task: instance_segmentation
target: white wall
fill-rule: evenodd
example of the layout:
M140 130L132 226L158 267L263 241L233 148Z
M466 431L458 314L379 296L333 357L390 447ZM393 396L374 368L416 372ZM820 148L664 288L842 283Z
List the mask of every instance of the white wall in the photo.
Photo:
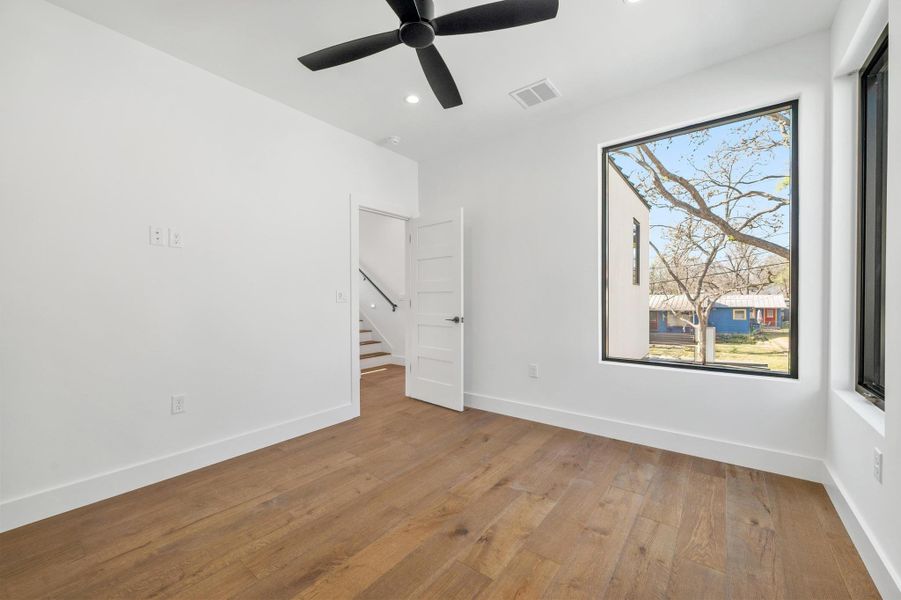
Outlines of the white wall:
M647 356L649 349L649 258L650 210L628 183L618 169L608 165L608 232L607 236L608 256L608 355L613 358L642 359ZM639 252L640 277L638 286L633 283L633 220L639 221L641 233Z
M368 269L374 277L378 279L380 287L384 285L385 290L393 300L406 296L405 267L405 238L406 222L400 219L361 210L359 223L360 235L360 260L364 270Z
M417 164L39 0L0 1L0 350L2 528L14 526L352 417L351 304L336 304L335 292L352 288L349 194L363 194L374 207L403 214L417 213ZM186 242L181 250L149 246L148 225L179 226ZM188 394L187 414L170 416L169 396L177 391Z
M829 73L829 37L824 32L675 80L652 90L625 97L538 129L420 164L422 214L463 205L467 211L466 388L470 404L737 463L817 479L821 477L825 438L824 382L825 374L825 244L826 189L824 185ZM800 376L798 381L598 362L598 146L795 98L800 98ZM527 363L540 364L541 380L527 377Z
M896 365L901 365L901 353L896 342L887 344L887 385L886 412L882 412L854 391L855 371L856 257L858 110L858 73L889 19L889 10L897 22L901 13L901 2L882 0L846 0L841 6L832 30L833 108L830 281L829 382L826 462L832 481L828 488L877 584L885 597L901 598L901 520L898 513L901 500L901 379ZM901 42L896 31L891 41L890 72L890 164L898 164L901 147L901 63ZM898 311L890 308L901 305L901 249L897 236L889 235L887 251L887 327L889 340L898 340L901 335ZM896 169L889 169L889 231L899 231L901 216L897 200L901 195L901 180ZM880 485L872 476L873 449L878 447L884 452L884 481Z
M409 303L406 291L405 271L406 249L405 239L406 222L400 219L360 210L359 231L359 254L361 267L398 307L396 311L369 283L360 282L360 310L377 331L378 335L385 341L397 361L402 361L405 355L405 323Z

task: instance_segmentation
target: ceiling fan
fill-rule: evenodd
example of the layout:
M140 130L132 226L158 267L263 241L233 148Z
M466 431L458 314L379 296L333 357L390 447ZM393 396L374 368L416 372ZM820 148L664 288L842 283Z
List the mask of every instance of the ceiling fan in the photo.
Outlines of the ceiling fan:
M311 53L297 59L305 66L315 72L357 60L391 48L402 43L415 49L428 82L442 106L446 109L460 106L463 102L455 82L447 66L433 42L436 36L458 35L492 31L520 26L555 18L558 12L559 0L503 0L435 17L433 0L386 0L401 21L400 27L396 30L373 35L340 44Z

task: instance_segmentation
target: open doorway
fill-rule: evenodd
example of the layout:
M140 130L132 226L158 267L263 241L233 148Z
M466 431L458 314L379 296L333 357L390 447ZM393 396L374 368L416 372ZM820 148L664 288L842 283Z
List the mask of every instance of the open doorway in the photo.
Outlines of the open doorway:
M403 375L405 396L459 411L463 411L463 327L463 212L461 208L444 213L417 217L412 219L367 207L351 198L351 341L352 403L360 409L361 382L390 370L396 379Z
M405 362L405 350L407 311L409 307L406 279L406 218L361 206L359 210L358 239L359 258L358 271L355 275L359 277L359 360L361 377L385 371L392 365L404 366Z

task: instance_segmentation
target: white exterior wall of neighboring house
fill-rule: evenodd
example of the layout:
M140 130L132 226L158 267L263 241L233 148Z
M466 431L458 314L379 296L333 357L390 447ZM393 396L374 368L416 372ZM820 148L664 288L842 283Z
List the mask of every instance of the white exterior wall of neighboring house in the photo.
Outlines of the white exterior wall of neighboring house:
M649 352L649 317L648 308L649 288L648 277L649 243L649 208L627 182L617 168L608 165L607 212L609 222L607 228L608 268L608 355L612 358L642 359ZM636 219L640 225L640 283L636 286L633 282L633 223Z

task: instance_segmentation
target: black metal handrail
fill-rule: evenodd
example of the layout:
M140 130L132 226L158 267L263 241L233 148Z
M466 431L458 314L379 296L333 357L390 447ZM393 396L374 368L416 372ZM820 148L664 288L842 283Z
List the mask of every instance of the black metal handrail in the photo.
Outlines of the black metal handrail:
M398 305L391 301L389 297L385 294L371 278L360 268L359 271L365 280L369 282L382 297L390 304L392 308L392 312L395 312L398 307Z

